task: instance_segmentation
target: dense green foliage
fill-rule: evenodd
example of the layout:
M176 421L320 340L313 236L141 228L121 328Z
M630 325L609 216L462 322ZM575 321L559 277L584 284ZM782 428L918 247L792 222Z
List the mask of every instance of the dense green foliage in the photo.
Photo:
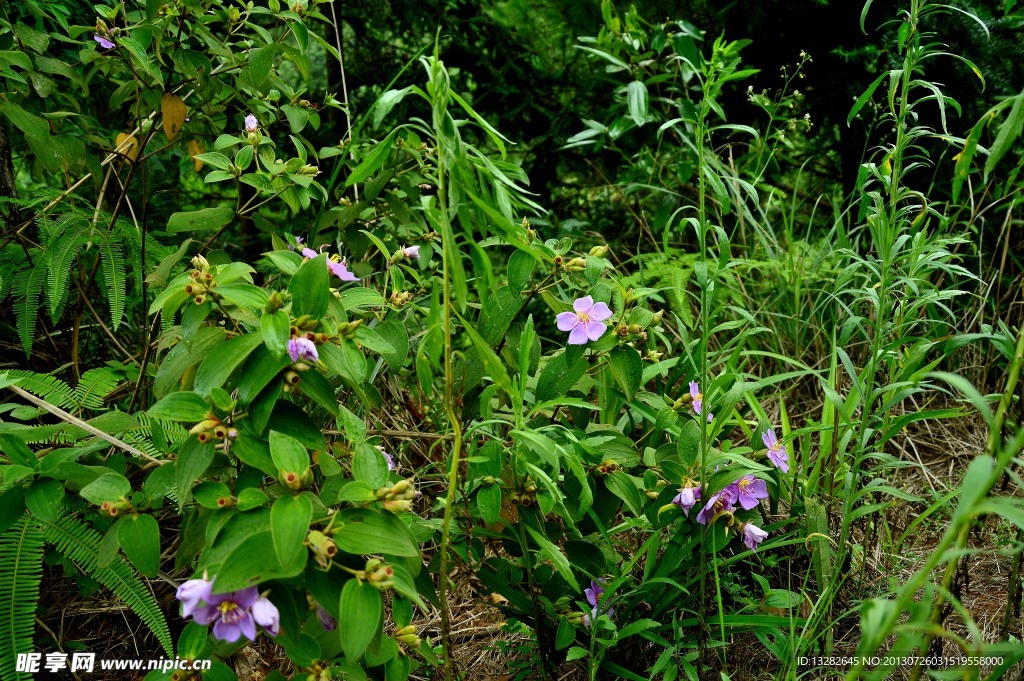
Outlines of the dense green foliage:
M0 303L3 307L0 436L0 679L29 679L24 654L84 649L89 631L64 624L62 598L91 599L106 588L147 628L141 655L213 662L195 678L237 679L250 644L271 658L264 679L480 678L455 631L464 604L504 619L501 664L512 678L662 679L934 676L997 679L1024 662L1019 613L1024 506L1020 492L1020 229L1023 103L1017 3L751 3L473 2L373 3L131 0L113 5L21 2L0 19ZM983 556L1004 572L995 613L970 606L965 581ZM795 29L798 12L843 26L844 36ZM188 671L161 669L145 677L183 679ZM943 449L940 471L918 449Z

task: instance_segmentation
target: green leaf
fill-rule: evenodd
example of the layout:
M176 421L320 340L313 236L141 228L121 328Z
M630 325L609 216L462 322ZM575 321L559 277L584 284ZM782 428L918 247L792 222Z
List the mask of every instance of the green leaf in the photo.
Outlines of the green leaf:
M476 496L478 511L482 520L489 525L495 524L499 519L502 499L502 491L500 486L493 484L481 487Z
M213 509L217 509L221 508L220 499L230 499L231 495L231 491L224 483L211 481L207 481L199 484L192 489L192 495L199 504L205 508Z
M336 524L337 530L333 537L340 550L353 555L372 554L378 553L406 557L419 557L419 550L415 538L407 526L395 516L370 509L350 509L338 513Z
M516 250L510 257L508 265L508 286L511 291L516 294L521 293L529 281L536 266L538 261L530 252L522 250Z
M536 398L538 402L544 402L564 395L576 384L586 371L587 361L580 355L571 365L567 365L567 353L563 352L548 361L538 379L536 391Z
M327 268L327 255L323 254L307 261L302 264L293 276L289 284L289 292L293 295L292 313L295 318L305 315L315 319L320 318L327 310L330 296L329 289L329 272Z
M632 399L641 385L643 369L640 355L635 349L627 347L615 347L610 351L608 359L614 378L625 394L628 400Z
M376 144L373 149L352 172L346 181L346 187L350 187L358 183L363 181L378 171L383 165L393 145L398 129L395 129L382 141Z
M201 395L207 396L212 388L223 386L230 376L262 341L262 334L251 333L235 337L211 351L197 371L193 386L194 390Z
M177 494L180 506L186 504L191 498L191 489L194 483L206 470L213 461L214 451L212 443L200 443L197 437L192 436L182 445L175 462Z
M259 310L265 307L268 301L268 294L262 289L251 284L235 283L215 287L211 293L220 298L229 305L252 310Z
M20 130L28 137L33 137L39 139L45 139L49 137L49 125L46 120L35 115L29 112L20 106L10 102L6 102L0 105L0 113L7 117L14 126Z
M382 356L390 369L396 371L402 368L409 354L409 337L404 325L392 319L389 319L375 327L377 332L391 347L392 351L380 352Z
M0 436L0 451L7 455L11 461L13 463L25 466L34 470L38 470L40 465L39 461L29 448L18 438L12 435L4 434Z
M173 421L198 422L206 419L210 411L210 406L205 398L194 392L176 392L167 395L150 408L147 412L149 416Z
M388 469L386 460L380 450L364 442L356 445L353 457L352 470L355 480L363 482L375 488L379 487L387 481Z
M313 512L312 503L307 495L279 497L272 506L270 519L271 525L271 533L275 552L279 563L286 565L291 563L298 559L300 553L306 550L303 542L309 529Z
M342 648L347 659L358 660L362 657L367 647L381 627L382 605L380 592L370 584L356 579L348 579L341 593L339 628Z
M246 511L264 505L269 498L263 491L257 488L247 488L238 494L236 508L241 511Z
M495 384L509 395L513 395L513 387L511 379L504 364L486 340L460 315L455 313L462 323L465 330L479 354L484 366L484 370Z
M319 373L315 371L306 371L301 374L301 379L298 387L301 392L306 395L333 415L338 417L339 411L338 400L334 389L326 379Z
M264 342L271 354L280 357L284 357L287 351L287 344L290 338L290 322L287 314L282 310L278 310L272 313L266 311L261 318L261 330Z
M79 493L81 497L96 505L100 505L104 502L111 502L116 501L131 493L131 483L122 475L112 471L102 475L81 489Z
M125 554L135 567L144 575L151 578L156 576L160 566L160 540L159 527L155 518L150 515L134 515L119 522L117 538Z
M14 487L0 494L0 533L4 532L18 521L24 514L26 507L25 499L26 495L26 489L20 487Z
M642 81L634 80L627 85L627 107L631 118L637 127L641 127L646 121L648 113L648 92L646 86Z
M167 231L173 234L194 231L206 231L220 229L229 223L234 216L234 209L228 205L224 205L199 210L173 213L168 220ZM222 156L219 154L204 154L201 156Z
M272 429L269 437L271 456L275 465L279 471L292 472L302 475L309 467L310 459L306 448L298 439Z
M566 581L574 591L579 592L580 588L567 558L564 553L545 536L535 530L531 527L527 526L528 531L540 548L541 552L549 559L557 571Z
M246 537L233 549L216 569L213 589L216 594L243 589L271 579L292 577L300 574L305 567L307 552L299 553L296 562L281 566L274 553L269 553L269 549L274 543L270 532L262 532Z
M64 485L57 480L44 478L34 481L29 487L25 499L25 504L30 512L34 515L51 522L55 521L58 517L65 495Z
M246 405L251 403L256 397L269 383L277 377L284 368L291 364L290 358L272 352L264 345L260 345L251 355L240 373L240 378L238 384L238 398L239 402Z

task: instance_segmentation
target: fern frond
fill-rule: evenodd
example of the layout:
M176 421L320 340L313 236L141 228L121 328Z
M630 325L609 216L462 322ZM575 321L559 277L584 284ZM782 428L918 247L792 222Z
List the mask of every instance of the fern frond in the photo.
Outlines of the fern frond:
M98 565L98 550L102 538L100 534L87 525L72 517L65 517L53 522L43 521L45 539L56 546L57 550L74 563L78 568L110 589L130 608L135 612L155 635L169 657L174 655L171 636L164 615L144 582L129 564L119 557L103 568Z
M86 409L99 410L105 408L103 400L106 396L113 392L124 377L124 371L105 366L92 369L82 374L78 384L73 391L73 398L77 409Z
M47 296L49 304L51 318L55 324L59 320L70 291L71 272L79 251L89 238L84 234L72 233L63 234L49 244L48 281Z
M111 234L100 242L102 272L111 314L112 329L117 330L123 318L127 293L125 262L123 250L120 243Z
M18 379L18 386L40 398L63 409L73 408L77 403L75 392L66 382L48 374L43 374L27 370L13 370L6 370L9 379Z
M14 294L19 298L15 305L18 331L26 356L30 356L34 340L37 321L40 294L42 290L45 268L38 265L18 272L15 276L12 285Z
M0 536L0 678L4 681L17 681L23 679L31 679L31 674L15 672L17 652L27 653L33 651L34 619L39 595L44 547L44 538L38 521L25 514L21 519Z

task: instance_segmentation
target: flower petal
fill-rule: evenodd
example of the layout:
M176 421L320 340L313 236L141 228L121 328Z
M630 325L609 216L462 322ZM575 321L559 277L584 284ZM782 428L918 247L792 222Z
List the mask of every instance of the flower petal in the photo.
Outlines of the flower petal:
M593 297L589 296L584 296L586 297L576 299L573 304L573 309L579 313L588 313L594 305Z
M248 610L259 597L259 591L257 587L253 586L232 593L230 600L237 604L240 607Z
M259 597L251 607L252 618L272 635L277 636L280 630L279 626L280 616L277 607L268 599L264 597Z
M560 331L569 331L575 328L580 323L578 315L576 313L567 311L558 314L556 317L557 327Z
M569 336L568 343L574 345L582 345L588 343L588 337L586 327L587 325L579 324L573 328Z
M237 641L242 634L240 623L228 623L223 620L219 620L214 624L213 633L215 638L226 642L233 643Z
M603 302L598 302L591 308L588 314L592 321L603 321L611 317L613 313L607 304Z
M584 324L587 336L592 341L596 341L604 334L607 329L607 325L603 322L591 321Z

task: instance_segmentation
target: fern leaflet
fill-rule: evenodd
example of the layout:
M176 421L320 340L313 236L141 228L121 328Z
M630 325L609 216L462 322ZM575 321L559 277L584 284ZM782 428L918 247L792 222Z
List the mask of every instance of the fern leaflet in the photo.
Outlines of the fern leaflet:
M25 514L19 521L0 536L0 680L11 681L32 678L31 674L16 672L16 653L27 653L33 651L34 620L41 578L44 547L44 537L38 522Z

